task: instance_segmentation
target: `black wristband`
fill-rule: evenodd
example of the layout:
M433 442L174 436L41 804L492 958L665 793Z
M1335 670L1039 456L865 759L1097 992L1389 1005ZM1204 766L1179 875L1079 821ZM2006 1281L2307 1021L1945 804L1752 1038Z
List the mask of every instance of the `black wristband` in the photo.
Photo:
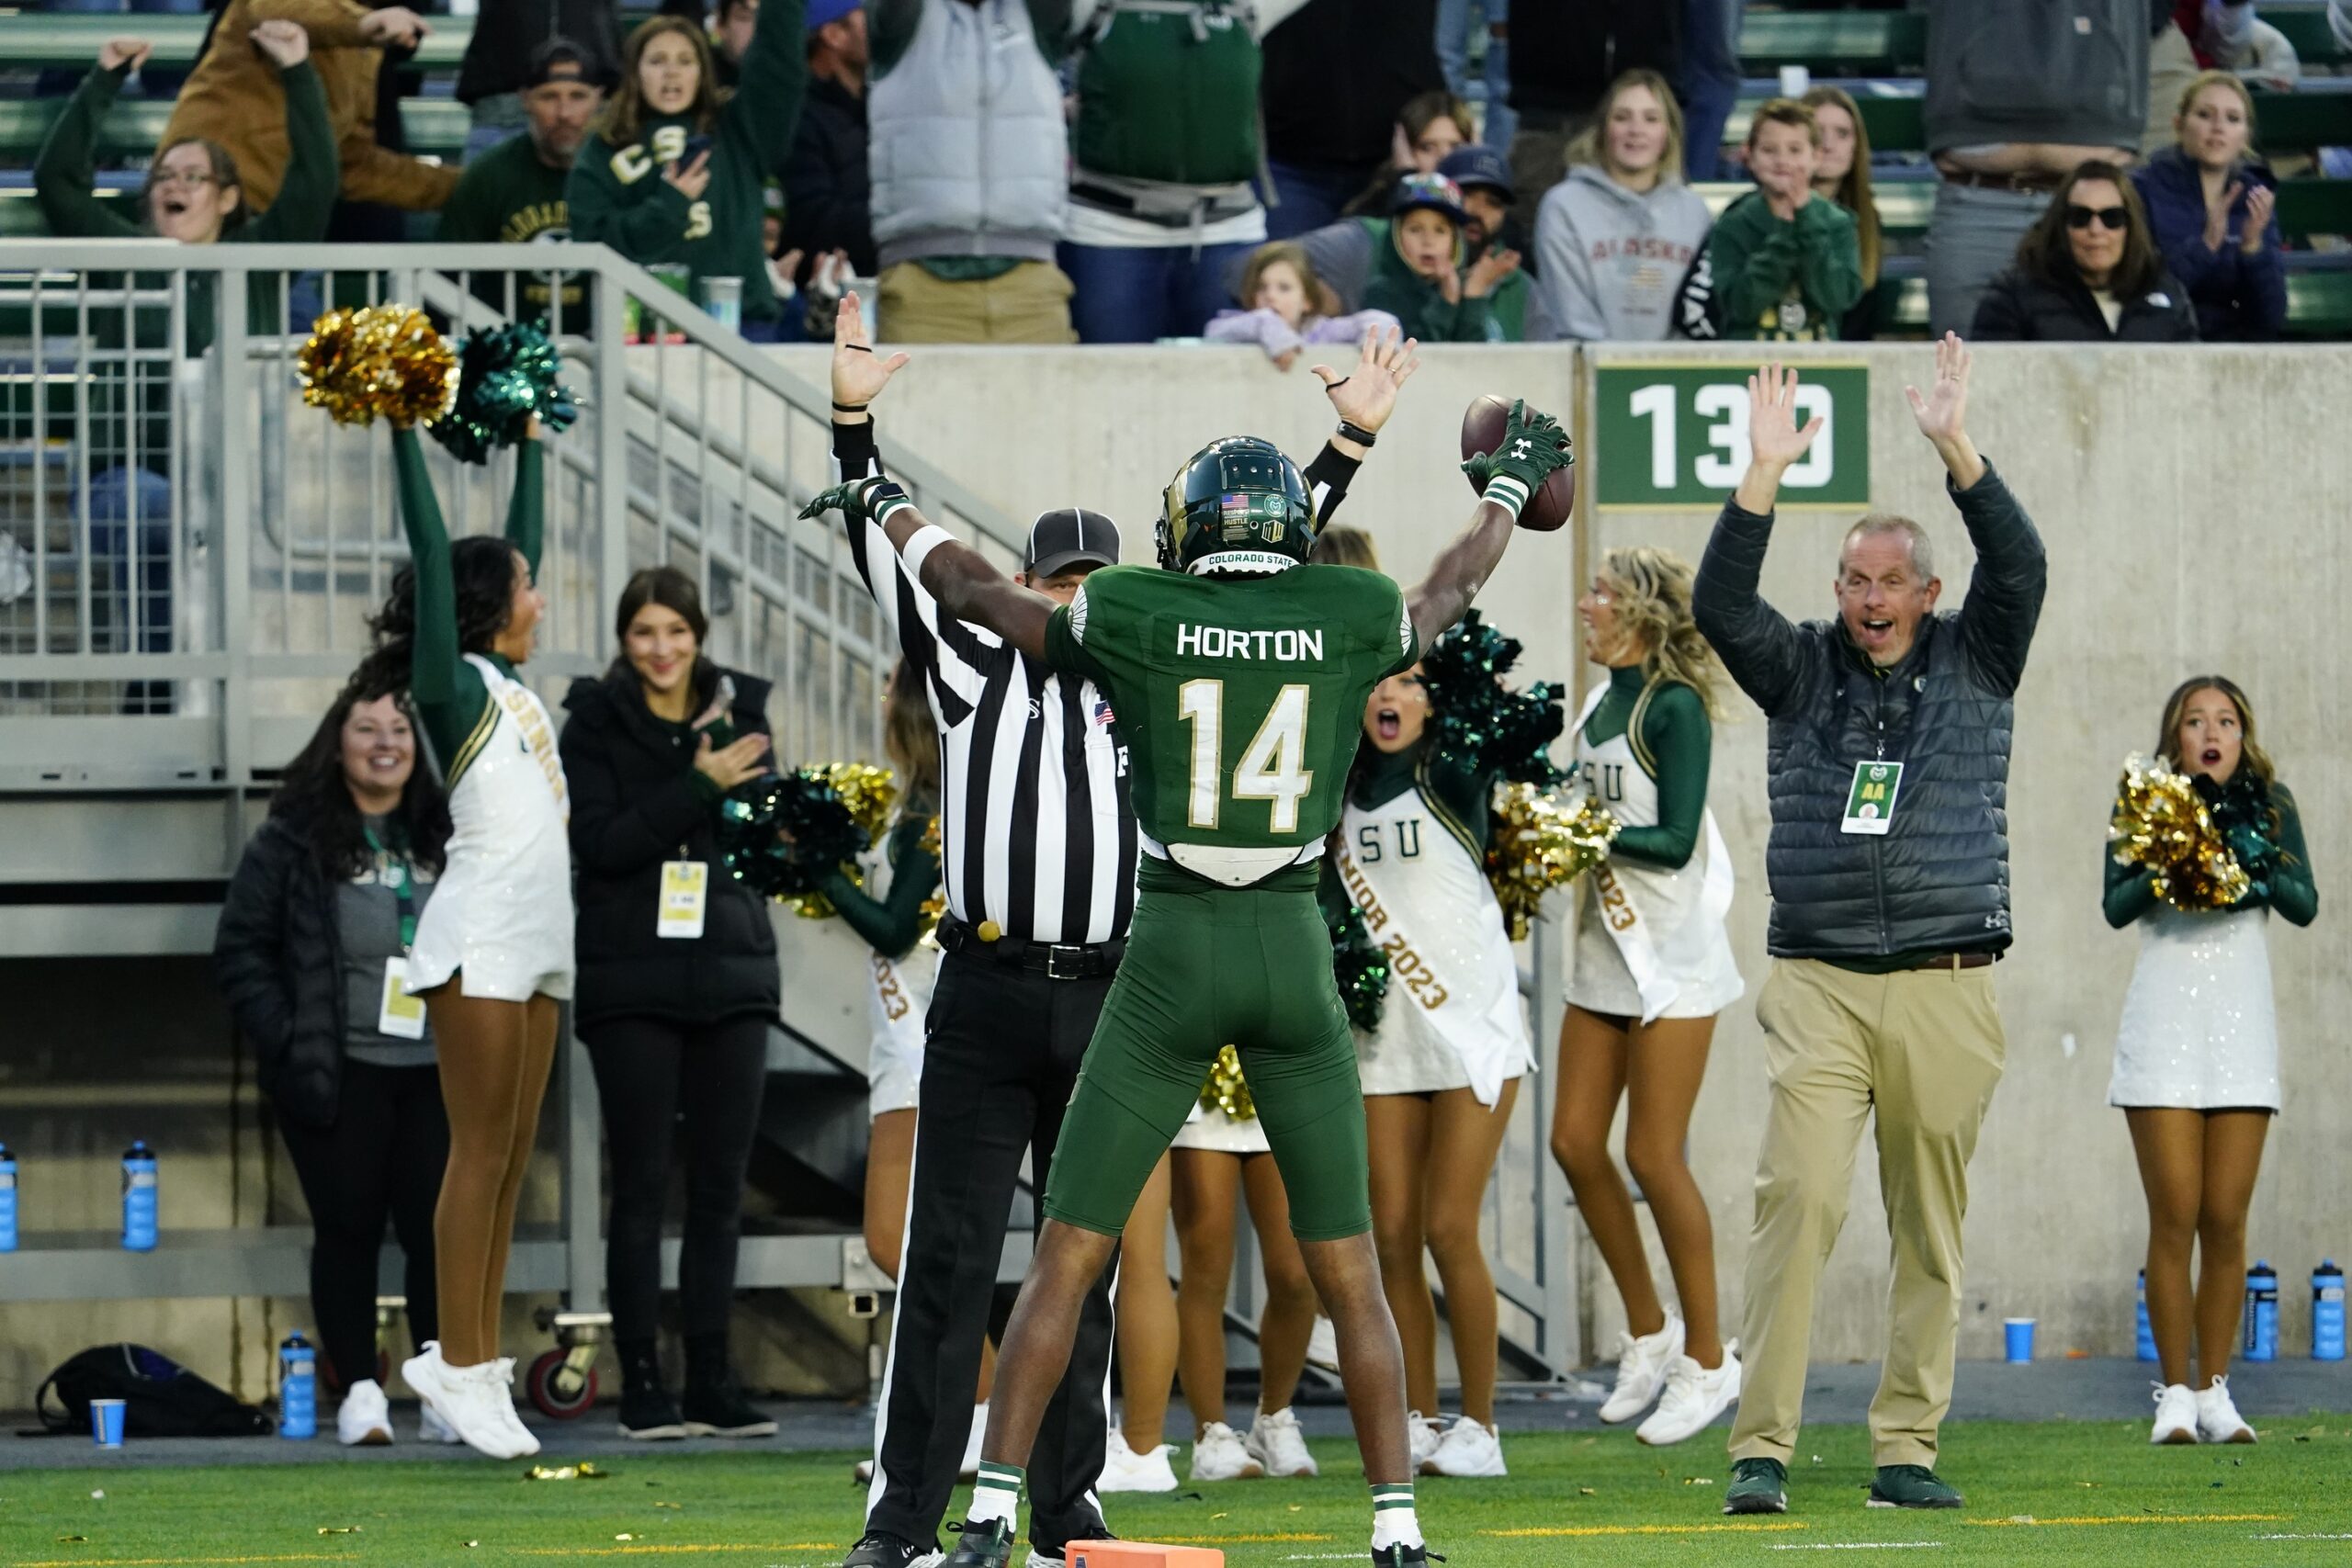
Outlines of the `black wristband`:
M1368 448L1373 447L1376 443L1376 437L1374 432L1364 429L1343 418L1340 422L1336 434L1339 438L1345 439Z
M831 405L833 412L846 413L865 412L871 405L867 403L844 403L834 400Z

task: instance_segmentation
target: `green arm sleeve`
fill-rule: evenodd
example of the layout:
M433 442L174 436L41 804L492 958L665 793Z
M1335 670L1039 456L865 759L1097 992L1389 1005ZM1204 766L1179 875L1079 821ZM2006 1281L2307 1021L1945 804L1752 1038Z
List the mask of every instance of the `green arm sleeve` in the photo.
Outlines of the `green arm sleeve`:
M820 886L852 928L876 953L894 960L903 957L919 941L921 907L939 888L940 861L922 847L928 826L923 818L902 819L892 830L888 846L893 878L887 899L876 900L838 870L825 878Z
M2270 879L2269 906L2286 919L2302 928L2312 924L2317 913L2318 899L2309 857L2293 797L2282 787L2274 788L2274 799L2280 814L2281 855Z
M1712 724L1696 693L1687 686L1672 685L1658 690L1643 716L1642 742L1656 762L1660 819L1654 827L1624 827L1614 841L1611 853L1634 862L1673 870L1687 864L1696 849L1702 828L1711 765Z
M342 175L329 109L321 78L308 59L281 73L289 153L282 183L270 207L256 220L244 237L260 243L315 243L323 239L337 195Z
M543 546L545 498L544 456L539 440L527 439L518 443L515 483L505 525L504 538L521 553L533 574L538 570Z
M635 196L636 186L624 186L609 164L616 150L600 135L591 134L583 142L565 187L572 239L583 243L602 243L639 265L676 259L684 248L684 237L691 204L682 191L662 178L658 168L646 174L637 185L652 184L649 194Z
M763 180L779 175L791 152L808 85L806 51L806 0L765 0L742 64L740 87L722 111L724 128L754 159Z
M33 175L38 202L52 233L61 237L128 237L139 234L139 227L93 193L95 148L98 125L115 100L128 74L128 66L114 70L94 69L84 80L51 127L36 159Z
M415 583L415 635L412 658L411 694L443 769L454 772L458 755L488 704L488 694L477 672L463 661L458 642L449 539L415 432L398 428L393 434L400 509L410 548Z
M2140 866L2118 863L2113 857L2111 846L2101 846L2106 866L2102 913L2112 929L2122 930L2156 907L2157 899L2154 889L2154 874Z
M1860 270L1858 233L1851 215L1835 203L1816 197L1799 212L1795 224L1802 251L1803 293L1815 308L1834 324L1860 301L1864 287Z

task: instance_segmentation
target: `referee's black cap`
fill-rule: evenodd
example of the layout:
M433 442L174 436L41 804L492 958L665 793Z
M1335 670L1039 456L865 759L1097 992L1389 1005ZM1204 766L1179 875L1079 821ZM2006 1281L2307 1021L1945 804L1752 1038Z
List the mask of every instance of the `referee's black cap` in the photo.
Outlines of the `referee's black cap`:
M1116 524L1101 513L1068 506L1041 513L1032 525L1023 556L1023 572L1033 578L1051 578L1080 565L1102 566L1118 563L1119 537Z

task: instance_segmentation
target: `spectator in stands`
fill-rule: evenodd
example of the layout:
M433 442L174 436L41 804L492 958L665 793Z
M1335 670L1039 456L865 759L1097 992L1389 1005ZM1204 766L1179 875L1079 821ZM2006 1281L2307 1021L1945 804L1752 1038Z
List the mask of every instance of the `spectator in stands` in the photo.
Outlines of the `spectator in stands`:
M1520 123L1510 152L1515 187L1529 200L1537 201L1566 175L1568 145L1591 123L1612 82L1629 70L1647 67L1671 82L1679 73L1681 6L1668 0L1578 0L1572 4L1528 4L1516 6L1511 19L1510 97Z
M1814 113L1821 139L1820 156L1811 182L1815 194L1845 209L1855 220L1863 295L1841 324L1841 338L1867 340L1874 334L1883 251L1883 229L1871 186L1871 152L1868 133L1855 101L1843 88L1826 85L1814 86L1802 100Z
M741 84L742 63L748 54L755 32L761 6L760 0L719 0L712 20L711 39L714 68L720 86L731 91Z
M1204 335L1212 342L1257 344L1282 372L1291 370L1307 344L1358 344L1368 330L1399 328L1395 317L1377 310L1340 315L1329 310L1329 291L1317 277L1304 245L1282 240L1260 246L1250 258L1238 292L1250 308L1222 310L1208 325Z
M1495 291L1520 265L1517 253L1481 255L1462 267L1462 230L1465 218L1459 188L1442 175L1414 174L1398 182L1389 220L1357 220L1372 248L1370 278L1364 294L1364 306L1396 316L1408 334L1426 343L1469 343L1506 341L1492 309Z
M446 243L556 243L571 237L566 189L571 166L604 102L588 52L569 39L555 37L537 44L522 80L528 129L469 161L441 213L436 239ZM488 303L516 317L548 321L558 332L586 332L590 321L587 288L575 274L526 273L476 275L474 291Z
M1600 100L1597 123L1570 148L1568 174L1543 197L1535 226L1540 292L1550 337L1575 341L1655 341L1669 336L1675 292L1704 244L1711 220L1704 201L1681 180L1683 120L1667 80L1655 71L1640 67L1617 77Z
M1439 0L1435 45L1448 91L1460 97L1480 96L1484 115L1479 141L1507 155L1516 126L1516 118L1508 102L1509 82L1508 16L1510 0ZM1473 29L1484 30L1486 38L1478 95L1474 95L1468 68Z
M1229 265L1266 240L1266 215L1251 182L1261 166L1257 109L1262 17L1203 2L1170 10L1157 0L1102 0L1078 38L1077 99L1068 232L1057 257L1073 286L1072 318L1082 343L1139 343L1195 334L1227 299L1223 279Z
M2252 96L2239 78L2226 70L2198 74L2182 94L2175 120L2177 143L2155 153L2133 176L2155 244L2167 268L2188 289L2201 341L2265 341L2276 338L2287 317L2283 244L2275 218L2276 177L2250 151L2255 124Z
M780 167L795 135L806 81L804 0L775 0L763 13L739 91L730 94L717 87L705 35L688 20L658 15L637 27L624 48L622 84L592 135L582 144L566 189L574 239L608 244L630 261L684 265L699 295L704 278L740 278L742 334L755 341L773 341L784 331L784 317L760 243L769 172Z
M391 1442L390 1416L378 1375L376 1303L380 1253L389 1217L404 1256L409 1330L418 1347L438 1337L433 1219L450 1143L431 1032L421 1004L399 986L416 920L443 869L451 825L447 801L429 770L419 768L413 723L405 695L346 686L283 775L266 821L245 848L227 893L214 947L214 974L241 1034L254 1046L258 1080L271 1102L311 1215L311 1300L321 1348L344 1391L336 1431L345 1446ZM456 1440L429 1411L420 1435L426 1441Z
M1072 287L1054 258L1067 225L1069 141L1057 69L1067 42L1068 5L1062 0L895 0L874 10L868 111L873 141L871 211L877 253L878 336L888 342L1064 344L1074 341L1069 303Z
M429 31L422 18L403 6L369 10L351 0L318 0L302 7L310 47L337 142L341 197L348 202L381 203L408 211L437 210L458 180L457 169L431 164L379 146L375 128L379 64L387 48L411 48ZM218 17L164 132L163 145L197 139L219 143L232 156L247 203L266 209L290 174L290 146L277 135L287 109L280 63L252 38L256 26L271 9L270 0L231 0Z
M1435 174L1445 158L1476 139L1476 121L1467 105L1444 90L1419 95L1403 106L1392 132L1390 157L1343 210L1345 216L1380 216L1386 212L1397 180L1410 173Z
M1792 99L1773 99L1758 109L1747 137L1748 164L1758 186L1732 202L1707 241L1716 311L1723 337L1776 341L1833 341L1863 292L1855 217L1837 202L1815 197L1812 184L1821 153L1820 130L1810 107Z
M2165 270L2136 188L2119 164L2095 159L2078 166L2018 246L2014 265L1984 291L1977 307L1972 339L1987 341L2186 343L2197 340L2197 318L2186 288Z
M1268 204L1268 236L1273 240L1297 237L1332 224L1394 152L1394 127L1407 101L1446 85L1435 46L1436 0L1311 0L1278 26L1272 6L1260 5L1268 20L1261 95L1272 197Z
M1687 178L1694 182L1726 177L1721 149L1724 130L1738 96L1742 80L1739 55L1739 39L1747 0L1683 0L1679 84L1689 129L1683 167Z
M1503 277L1495 289L1492 310L1507 341L1525 341L1547 336L1533 285L1536 270L1528 236L1514 216L1515 195L1506 158L1490 145L1474 143L1457 149L1442 160L1437 172L1455 182L1462 194L1464 212L1464 244L1465 265L1489 254L1510 254L1520 258L1521 265Z
M2086 159L2128 160L2140 142L2149 77L2150 0L2085 0L2064 6L2036 0L1929 0L1926 125L1929 151L1942 177L1928 237L1926 264L1931 326L1937 334L1965 327L1974 317L1977 296L2014 254L2018 240L2044 211L2049 195Z
M809 79L807 101L782 177L786 205L780 236L770 249L773 255L791 248L812 259L836 250L844 252L854 276L873 276L877 269L870 208L866 90L869 55L866 11L859 0L812 0L808 6L807 51Z
M535 85L530 78L541 46L560 39L578 51L586 81L600 92L609 91L619 80L616 0L477 0L473 28L459 71L456 96L471 109L471 126L465 147L466 163L531 125L524 96Z
M572 802L569 829L577 872L577 1029L595 1070L612 1167L606 1285L624 1383L618 1420L625 1438L771 1437L776 1426L743 1400L727 1352L743 1192L765 1078L767 1039L781 999L775 939L763 901L718 865L718 807L726 793L770 770L766 682L720 667L703 653L708 626L694 580L673 566L639 570L622 590L615 620L621 652L605 676L573 682L559 748ZM678 1285L687 1367L683 1406L670 1399L657 1355L662 1237L674 1151L684 1158L686 1207Z

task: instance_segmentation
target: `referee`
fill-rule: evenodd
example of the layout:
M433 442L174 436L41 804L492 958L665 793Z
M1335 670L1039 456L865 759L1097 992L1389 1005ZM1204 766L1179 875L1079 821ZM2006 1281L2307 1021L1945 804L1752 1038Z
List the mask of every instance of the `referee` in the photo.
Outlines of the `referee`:
M1072 682L1008 647L992 632L946 616L878 528L850 525L851 555L912 671L922 678L942 739L941 852L947 909L936 931L944 954L928 1015L909 1209L864 1533L842 1568L906 1568L939 1551L935 1535L959 1473L996 1277L1024 1151L1041 1190L1082 1059L1120 958L1133 909L1138 829L1129 806L1126 759L1108 702L1091 682ZM1033 1559L1059 1564L1067 1541L1109 1536L1092 1493L1105 1457L1114 1267L1088 1296L1066 1375L1046 1412L1029 1467ZM842 480L863 479L879 468L868 404L908 356L872 354L854 295L841 303L832 370L833 449ZM1067 604L1089 571L1120 560L1117 526L1098 513L1061 507L1033 524L1016 581ZM1320 525L1339 503L1364 447L1344 438L1328 446L1307 471Z

